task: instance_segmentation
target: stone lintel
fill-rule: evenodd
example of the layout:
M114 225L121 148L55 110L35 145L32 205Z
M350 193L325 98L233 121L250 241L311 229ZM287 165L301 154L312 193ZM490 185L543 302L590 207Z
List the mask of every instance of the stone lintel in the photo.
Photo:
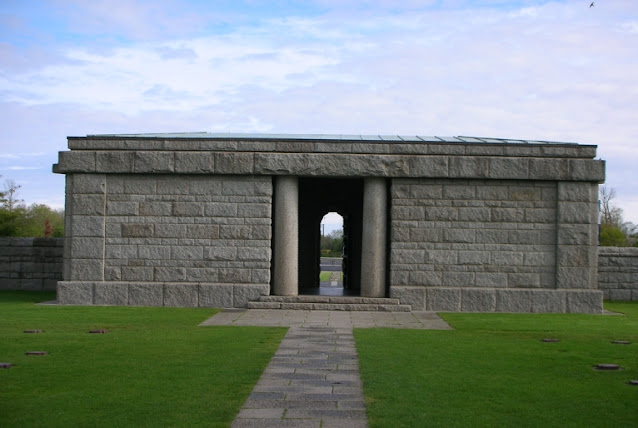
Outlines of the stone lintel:
M99 174L128 173L145 173L273 175L366 177L496 179L570 181L603 182L605 178L605 161L589 159L572 159L537 157L487 156L400 154L309 153L257 152L202 152L194 157L191 152L177 151L161 151L155 152L118 150L114 151L81 151L59 152L59 162L54 167L55 173L95 173Z

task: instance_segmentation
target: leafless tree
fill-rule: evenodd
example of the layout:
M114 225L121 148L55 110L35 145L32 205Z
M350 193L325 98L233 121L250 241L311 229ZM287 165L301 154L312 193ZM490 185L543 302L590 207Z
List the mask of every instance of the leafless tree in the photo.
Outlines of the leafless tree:
M606 186L600 186L599 191L599 195L601 206L601 223L621 228L623 224L623 213L622 209L614 205L613 200L616 196L616 192L614 188L609 188Z
M18 185L14 180L10 179L5 181L5 186L4 191L0 192L3 206L10 211L12 211L18 203L22 202L22 200L16 198L16 194L21 187L21 185Z

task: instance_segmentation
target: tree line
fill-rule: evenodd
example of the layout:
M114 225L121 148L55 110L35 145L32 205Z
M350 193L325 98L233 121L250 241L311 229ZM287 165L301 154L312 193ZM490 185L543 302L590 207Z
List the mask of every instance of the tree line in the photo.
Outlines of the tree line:
M609 188L606 186L600 186L599 192L600 210L601 219L600 224L600 246L613 246L622 247L631 246L638 247L638 225L631 222L625 222L623 218L623 210L614 204L614 200L616 196L615 188Z
M321 252L321 256L326 257L342 257L343 253L343 234L342 230L334 230L329 234L325 236L322 235L320 245Z
M25 205L23 200L18 198L18 191L22 187L13 180L6 180L3 188L0 192L0 237L64 237L64 210L57 210L49 207L43 204L37 204Z

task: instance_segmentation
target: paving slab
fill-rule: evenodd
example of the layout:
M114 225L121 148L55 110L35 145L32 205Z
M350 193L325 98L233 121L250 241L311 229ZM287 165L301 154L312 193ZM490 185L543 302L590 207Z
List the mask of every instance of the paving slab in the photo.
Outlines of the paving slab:
M297 310L257 309L248 309L241 311L222 311L200 324L200 326L233 325L241 326L290 327L311 327L366 328L430 329L439 330L449 330L453 328L434 312L391 312L357 311Z

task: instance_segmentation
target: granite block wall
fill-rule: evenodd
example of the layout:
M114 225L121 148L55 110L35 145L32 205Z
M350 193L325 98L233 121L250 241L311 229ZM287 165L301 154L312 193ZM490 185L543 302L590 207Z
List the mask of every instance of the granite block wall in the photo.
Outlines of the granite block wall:
M556 228L556 209L557 191L555 183L537 182L418 180L395 180L392 190L392 284L436 287L555 288Z
M59 298L64 303L116 304L183 306L241 306L249 296L267 294L270 281L272 194L272 181L270 177L222 176L95 174L68 174L72 190L67 201L67 244L65 282L59 286ZM85 294L65 292L82 286L87 290Z
M638 300L638 248L606 247L599 247L598 275L598 287L604 292L605 299L626 301L633 300Z
M57 282L62 279L62 262L63 238L24 238L2 237L0 241L0 290L55 290Z
M596 255L594 228L590 227L595 206L592 200L592 185L588 183L567 183L542 181L495 180L395 179L392 184L391 235L391 295L406 303L411 302L413 309L429 310L487 312L586 312L602 306L602 295L596 290L595 273L589 266Z

